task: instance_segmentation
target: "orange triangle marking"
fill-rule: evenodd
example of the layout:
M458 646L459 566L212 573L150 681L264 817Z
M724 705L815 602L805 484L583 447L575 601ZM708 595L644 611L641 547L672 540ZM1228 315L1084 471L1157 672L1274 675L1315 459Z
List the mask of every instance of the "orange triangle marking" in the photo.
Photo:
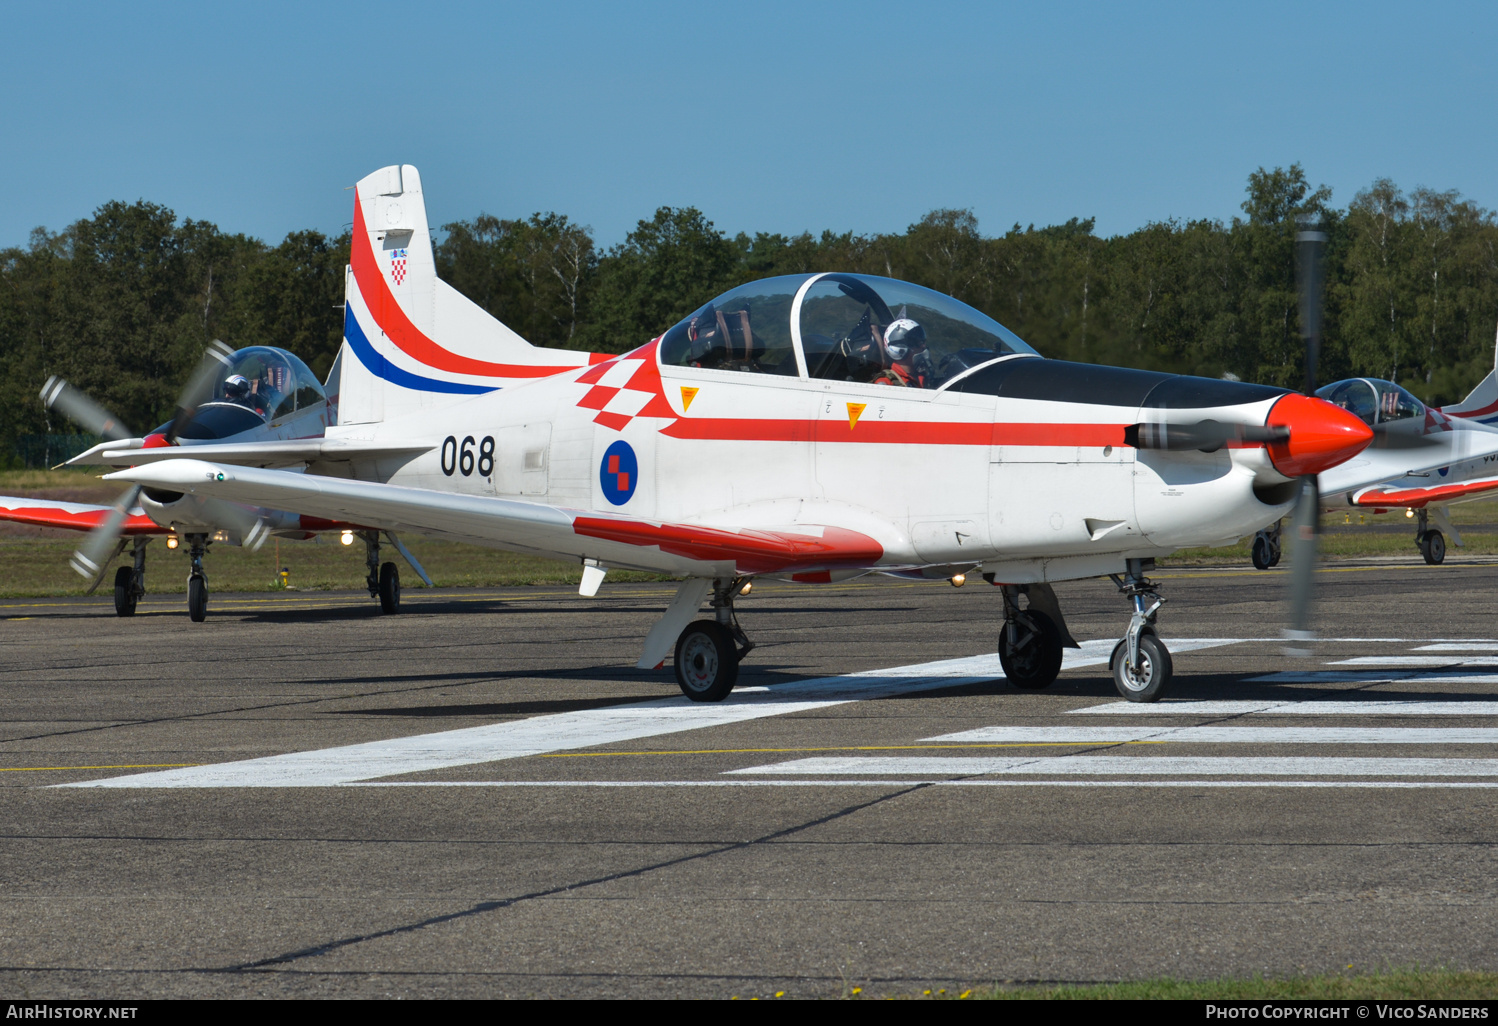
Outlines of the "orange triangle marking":
M866 403L846 403L847 408L850 430L854 428L862 414L868 405Z
M690 387L682 386L680 388L684 412L688 410L694 399L700 389L696 387Z

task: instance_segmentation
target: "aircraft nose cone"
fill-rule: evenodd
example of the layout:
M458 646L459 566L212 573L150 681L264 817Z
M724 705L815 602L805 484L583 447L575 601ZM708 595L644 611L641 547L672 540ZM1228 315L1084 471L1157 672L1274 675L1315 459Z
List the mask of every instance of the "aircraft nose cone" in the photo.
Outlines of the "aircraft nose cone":
M1279 472L1290 477L1320 473L1349 459L1367 447L1373 439L1373 433L1368 425L1348 411L1318 398L1290 393L1274 404L1266 421L1267 426L1284 426L1289 428L1289 439L1268 445L1269 458Z

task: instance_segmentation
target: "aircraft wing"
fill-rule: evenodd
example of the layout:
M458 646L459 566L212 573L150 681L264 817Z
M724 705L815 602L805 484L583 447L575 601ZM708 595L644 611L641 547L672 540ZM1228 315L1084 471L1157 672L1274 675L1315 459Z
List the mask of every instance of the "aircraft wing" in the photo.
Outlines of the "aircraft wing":
M1498 476L1458 482L1434 484L1422 487L1402 488L1388 483L1359 491L1352 496L1353 504L1362 507L1400 507L1419 508L1433 502L1446 503L1473 498L1498 489Z
M340 520L393 531L408 531L495 547L593 559L607 566L703 576L727 576L737 573L796 573L873 566L885 555L885 547L873 537L841 527L801 524L740 530L685 524L671 524L612 514L571 510L539 503L281 471L209 463L180 458L108 474L106 478Z
M22 523L36 526L88 531L98 526L113 512L111 506L18 497L0 496L0 521ZM155 523L138 506L129 511L121 528L124 535L169 534L169 530Z
M137 466L167 460L183 459L188 451L194 459L255 467L278 467L321 461L371 460L402 456L413 457L431 450L437 444L419 443L399 445L367 440L317 437L305 439L179 446L162 446L151 448L98 446L84 454L93 463L121 467Z

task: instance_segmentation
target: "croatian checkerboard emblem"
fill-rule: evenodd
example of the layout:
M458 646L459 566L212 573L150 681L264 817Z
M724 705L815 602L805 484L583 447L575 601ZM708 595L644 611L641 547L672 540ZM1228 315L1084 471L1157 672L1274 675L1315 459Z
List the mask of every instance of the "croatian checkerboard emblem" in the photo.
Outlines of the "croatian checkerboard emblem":
M403 283L407 267L407 249L400 248L391 251L391 273L395 284L399 285Z
M632 448L626 441L618 440L611 444L605 453L600 466L600 481L603 493L611 504L620 505L627 503L633 494L638 482L638 461Z

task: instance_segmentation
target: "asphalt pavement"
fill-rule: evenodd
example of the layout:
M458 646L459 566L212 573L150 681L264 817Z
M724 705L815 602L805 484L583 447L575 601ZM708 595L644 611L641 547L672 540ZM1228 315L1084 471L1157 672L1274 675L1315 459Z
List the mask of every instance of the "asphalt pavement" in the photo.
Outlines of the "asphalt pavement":
M758 585L738 608L756 645L728 703L688 704L668 674L631 668L671 586L606 583L596 599L555 588L407 591L396 617L358 593L214 594L207 623L191 624L180 596L146 599L131 619L100 599L0 600L0 853L0 989L10 997L331 996L372 997L739 997L913 994L1007 982L1275 976L1411 967L1498 970L1498 562L1452 554L1440 568L1409 559L1337 562L1318 574L1320 640L1311 659L1286 658L1278 641L1287 575L1242 567L1163 570L1161 632L1174 651L1175 689L1157 706L1121 704L1104 663L1127 622L1126 605L1106 580L1057 587L1078 649L1051 689L1024 693L1005 684L993 654L1001 607L996 588L877 580L834 586Z

